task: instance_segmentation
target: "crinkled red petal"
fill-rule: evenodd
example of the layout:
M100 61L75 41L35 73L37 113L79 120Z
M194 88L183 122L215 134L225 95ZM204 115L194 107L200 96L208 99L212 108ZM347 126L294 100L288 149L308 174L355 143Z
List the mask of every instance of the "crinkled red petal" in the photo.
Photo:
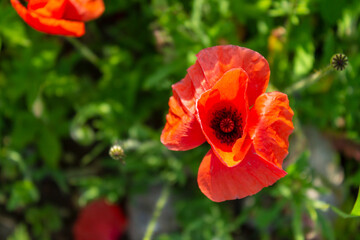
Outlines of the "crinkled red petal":
M188 73L183 80L173 85L173 89L178 95L183 104L191 113L195 113L195 102L204 92L212 88L225 72L231 69L238 68L243 68L249 77L249 83L247 91L249 106L253 105L256 98L266 90L269 80L270 72L268 63L264 57L255 51L237 46L231 45L224 45L204 49L197 54L197 62L188 69Z
M198 184L201 191L211 200L216 202L220 202L228 200L239 199L257 193L263 188L272 185L278 180L286 175L286 172L272 163L265 160L256 154L254 148L251 147L244 159L237 165L233 167L228 167L223 164L212 150L209 151L203 159L199 168L198 177Z
M82 36L85 32L85 27L83 22L77 22L59 19L44 17L32 11L28 11L18 0L11 0L12 5L17 12L24 21L30 26L37 30L45 33L52 34L68 36L73 36L78 37Z
M292 121L293 112L289 105L289 102L286 94L278 92L272 92L270 93L264 93L257 98L254 106L250 109L247 126L247 131L253 142L257 154L263 158L281 167L283 160L288 155L288 148L289 144L288 139L294 128Z
M161 141L168 149L178 151L183 151L192 149L200 145L205 142L205 138L203 134L200 126L194 114L189 114L183 107L178 97L174 91L174 96L170 97L169 102L169 112L166 117L167 121L165 127L162 132L161 137Z
M234 68L243 68L249 77L249 81L247 91L249 106L253 105L256 99L260 94L264 93L267 87L270 75L270 69L267 60L260 54L250 49L232 45L226 45L222 46L217 46L204 49L197 54L198 63L203 71L205 78L193 79L202 83L196 85L202 85L213 86L222 76L227 71Z

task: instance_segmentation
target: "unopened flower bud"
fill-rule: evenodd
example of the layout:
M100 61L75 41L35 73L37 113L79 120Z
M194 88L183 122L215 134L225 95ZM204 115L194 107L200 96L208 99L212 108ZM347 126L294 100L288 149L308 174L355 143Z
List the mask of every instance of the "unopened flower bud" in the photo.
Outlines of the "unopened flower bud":
M109 154L113 159L118 160L122 160L125 155L124 152L123 148L119 145L116 144L112 146L109 151Z
M331 63L332 67L338 71L341 71L345 69L348 63L348 59L346 55L339 53L340 54L335 54L331 59Z

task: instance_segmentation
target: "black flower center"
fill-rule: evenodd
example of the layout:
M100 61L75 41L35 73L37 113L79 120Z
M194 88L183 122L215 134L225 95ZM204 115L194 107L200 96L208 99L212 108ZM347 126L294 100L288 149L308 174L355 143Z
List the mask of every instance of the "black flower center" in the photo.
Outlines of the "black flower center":
M237 112L237 110L230 107L226 107L213 112L213 118L210 122L210 126L214 131L215 136L222 142L220 143L225 143L228 145L232 145L237 139L241 138L243 129L242 128L242 121L241 114Z

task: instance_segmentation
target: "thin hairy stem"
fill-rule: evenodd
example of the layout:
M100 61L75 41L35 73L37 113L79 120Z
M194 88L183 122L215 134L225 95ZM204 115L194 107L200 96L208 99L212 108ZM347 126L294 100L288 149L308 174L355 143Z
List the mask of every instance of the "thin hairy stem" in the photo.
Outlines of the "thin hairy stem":
M151 219L147 227L143 240L151 240L151 238L153 234L159 217L168 199L170 191L170 184L168 184L164 186L160 195L158 199Z
M328 66L318 71L307 77L295 83L289 87L285 89L285 93L289 94L293 94L293 93L305 88L313 84L328 74L332 71L332 67Z
M78 40L78 39L70 37L66 37L65 39L71 43L87 60L96 66L100 69L99 59L94 52L85 45Z

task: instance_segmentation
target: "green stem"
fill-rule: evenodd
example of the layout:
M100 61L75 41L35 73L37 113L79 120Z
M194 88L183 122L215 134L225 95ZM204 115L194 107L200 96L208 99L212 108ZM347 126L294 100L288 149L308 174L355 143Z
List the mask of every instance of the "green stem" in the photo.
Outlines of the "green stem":
M314 73L308 77L301 80L292 85L286 89L285 88L285 93L290 94L291 94L309 86L313 84L325 76L332 71L331 67L329 66L328 66L323 69L319 71Z
M65 39L71 43L76 49L78 49L81 54L90 62L96 66L100 69L101 69L99 62L99 58L95 55L91 49L90 49L85 45L81 43L78 39L70 37L66 37Z
M2 39L0 35L0 57L1 55L2 43Z
M151 238L154 232L156 224L161 213L168 199L170 191L170 184L168 184L163 187L163 188L158 200L157 201L154 212L150 221L147 227L143 240L151 240Z
M100 143L97 145L88 153L81 159L81 163L82 165L86 165L90 163L92 161L98 156L99 156L106 147L107 146L109 146L105 143Z

